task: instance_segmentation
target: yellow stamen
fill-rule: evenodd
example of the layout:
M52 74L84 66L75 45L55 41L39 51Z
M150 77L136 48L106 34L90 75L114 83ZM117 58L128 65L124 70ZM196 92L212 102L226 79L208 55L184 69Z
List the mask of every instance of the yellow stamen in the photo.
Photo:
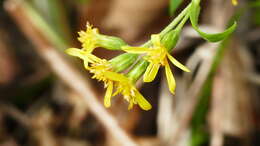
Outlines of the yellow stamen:
M127 81L123 81L119 82L116 83L117 91L114 93L117 94L121 93L124 97L125 100L129 102L128 110L132 109L134 104L138 104L143 110L150 110L152 107L150 103L146 100L134 86L128 78Z

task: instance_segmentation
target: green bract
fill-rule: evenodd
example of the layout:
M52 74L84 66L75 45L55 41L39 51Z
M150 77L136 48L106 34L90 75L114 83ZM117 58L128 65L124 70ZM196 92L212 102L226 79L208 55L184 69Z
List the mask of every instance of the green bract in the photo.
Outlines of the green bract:
M127 69L128 68L135 62L138 56L139 55L127 53L123 53L125 54L122 54L114 58L109 61L113 67L113 70L116 72L120 72Z
M179 31L173 30L171 31L164 36L161 41L161 42L164 46L169 52L175 47L179 39Z
M149 64L148 62L142 59L140 59L131 70L132 71L128 72L127 76L134 82L135 82L142 76L146 69Z
M98 37L98 43L100 47L105 48L109 50L121 50L121 47L127 45L122 39L117 37L104 35L99 34Z

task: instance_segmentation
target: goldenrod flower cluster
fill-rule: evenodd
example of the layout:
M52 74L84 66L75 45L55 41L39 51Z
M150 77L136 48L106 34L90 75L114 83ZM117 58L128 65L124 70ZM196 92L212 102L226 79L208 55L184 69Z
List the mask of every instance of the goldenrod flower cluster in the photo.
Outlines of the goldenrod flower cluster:
M70 48L66 50L66 54L77 57L83 60L85 69L89 71L93 75L92 78L103 82L106 89L104 100L105 107L111 107L111 98L118 94L122 94L124 98L129 104L128 109L132 109L134 104L138 104L143 110L149 110L153 107L151 105L143 96L137 89L135 86L136 81L143 75L143 82L152 82L155 78L160 67L161 66L165 67L165 71L168 82L169 89L171 93L174 93L175 88L176 84L171 70L170 68L169 61L179 68L189 73L189 69L176 60L174 57L172 57L166 48L161 42L161 39L159 35L152 35L151 40L152 44L148 47L133 47L129 46L123 41L119 38L104 35L100 34L97 28L93 28L90 24L87 24L87 30L79 32L79 36L78 40L82 43L82 48ZM127 52L110 60L102 59L92 54L93 50L98 47L102 47L111 50L123 50ZM134 64L136 63L129 72L125 74L121 73L124 69L125 70ZM137 63L136 62L139 53L145 56Z
M132 109L135 104L139 105L144 110L150 110L152 107L150 103L145 99L135 86L136 82L142 77L144 82L152 82L158 73L160 67L164 67L169 90L173 95L175 93L176 83L169 64L171 63L180 69L186 72L190 72L189 69L178 61L170 54L177 43L179 38L179 35L183 27L187 20L191 21L192 26L199 35L204 39L210 42L215 42L223 40L233 32L236 27L236 22L222 33L210 34L204 32L199 29L198 24L200 9L200 0L192 0L190 4L165 28L158 34L151 35L151 39L143 45L138 47L129 46L121 38L100 34L97 28L94 28L87 22L86 31L79 32L79 37L78 39L82 44L81 48L70 48L66 50L67 54L77 57L83 60L85 69L89 71L93 75L92 78L104 83L104 87L107 89L105 94L104 101L105 107L111 107L111 98L119 94L123 95L124 99L129 103L128 109ZM122 50L126 52L109 60L103 59L96 56L91 53L97 48L102 48L110 50ZM232 0L233 5L237 5L237 0Z

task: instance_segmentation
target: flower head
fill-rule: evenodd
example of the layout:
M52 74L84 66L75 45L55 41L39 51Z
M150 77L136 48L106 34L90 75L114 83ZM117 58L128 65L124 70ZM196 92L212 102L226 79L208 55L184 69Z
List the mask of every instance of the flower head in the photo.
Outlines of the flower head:
M93 26L88 23L87 23L86 27L87 27L86 31L81 31L77 34L79 34L78 40L82 43L82 46L83 50L89 53L92 53L95 48L98 47L97 41L98 41L97 35L98 37L99 33L99 32L97 28L93 28Z
M129 102L128 110L132 109L134 104L138 104L143 110L149 110L153 107L151 105L142 95L136 88L133 84L132 81L127 78L123 76L125 79L119 80L121 81L116 82L115 86L117 87L116 92L113 94L114 96L120 93L122 94L125 100Z
M109 77L111 76L113 77L118 74L112 71L112 67L110 63L107 60L103 59L99 59L99 60L92 63L89 68L88 67L89 72L93 74L92 78L95 79L99 80L97 81L102 81L104 83L104 87L107 88L104 99L104 103L105 107L110 107L111 105L111 99L113 91L114 81L107 77L108 75Z
M152 43L152 47L147 48L143 47L130 47L128 46L122 47L123 50L130 53L145 54L144 59L148 61L150 63L146 70L144 74L144 79L143 77L144 82L149 82L153 81L157 74L160 67L160 66L164 66L168 84L170 92L173 94L176 86L175 80L171 71L168 61L169 60L176 66L186 72L190 72L189 69L176 60L173 56L170 55L168 51L164 46L165 45L161 44L160 37L159 35L152 35L151 38Z
M132 109L132 108L134 104L138 104L143 110L149 110L151 109L151 105L150 104L139 92L135 87L132 82L132 81L122 74L117 73L109 71L107 71L103 74L106 79L105 83L106 82L107 82L105 85L107 84L107 89L104 100L104 104L106 107L110 107L111 103L110 104L112 96L114 96L120 93L122 94L125 100L129 102L129 106L128 109ZM116 87L116 91L113 95L113 88Z
M125 76L124 75L119 73L113 72L113 69L111 65L108 61L104 59L100 59L100 60L93 62L87 70L91 71L89 72L95 74L91 77L99 81L103 81L104 83L105 88L107 88L104 99L104 103L105 107L110 107L111 105L111 100L112 96L114 96L120 93L124 96L124 100L125 99L129 102L129 106L128 109L132 108L134 104L138 104L143 110L147 110L151 109L151 105L150 104L139 92L134 86L130 79L129 79ZM113 95L113 90L115 86L117 88L115 93Z

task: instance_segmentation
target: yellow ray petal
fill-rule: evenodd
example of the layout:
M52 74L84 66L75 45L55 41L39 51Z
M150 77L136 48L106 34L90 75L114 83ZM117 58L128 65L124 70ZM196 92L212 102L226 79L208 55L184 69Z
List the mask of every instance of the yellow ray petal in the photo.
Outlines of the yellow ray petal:
M165 71L168 85L169 89L172 94L175 94L175 90L176 86L175 80L170 68L169 64L167 63L165 67Z
M152 82L155 78L158 72L160 65L161 64L156 64L150 63L145 72L144 75L143 81L146 82Z
M114 81L123 82L128 82L129 81L128 78L121 74L115 72L107 71L105 73L104 71L104 76L110 80Z
M151 36L151 42L152 42L154 46L161 46L160 39L160 37L157 33L155 36L155 34Z
M86 56L92 63L97 62L101 62L102 59L101 59L96 56L92 54L86 54Z
M83 59L84 61L84 65L85 69L89 70L87 69L89 69L88 63L88 59Z
M149 48L137 47L123 46L122 49L123 50L129 53L138 54L143 54L149 52L150 49Z
M190 71L187 67L183 65L168 53L167 52L167 56L172 63L179 68L186 72L190 72Z
M132 109L134 104L132 100L129 101L128 110L131 110Z
M111 106L111 100L113 89L113 83L111 82L109 82L108 85L105 95L104 100L104 104L106 108L107 106L107 108Z
M150 103L143 97L141 93L140 93L136 90L135 92L136 96L136 100L139 106L144 110L150 110L152 107Z
M66 53L72 56L78 57L82 59L84 59L85 58L84 53L84 51L80 49L76 48L69 48L65 50Z

